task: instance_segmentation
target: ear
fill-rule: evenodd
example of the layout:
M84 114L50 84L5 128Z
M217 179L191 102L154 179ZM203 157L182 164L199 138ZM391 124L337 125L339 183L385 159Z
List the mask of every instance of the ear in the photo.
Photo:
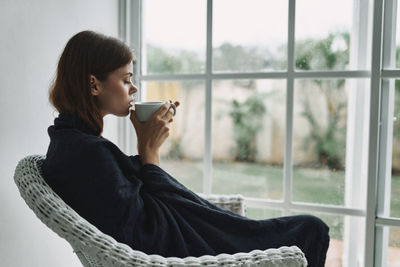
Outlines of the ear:
M89 78L90 82L90 86L91 94L94 96L98 96L100 93L100 83L97 78L93 75L90 75Z

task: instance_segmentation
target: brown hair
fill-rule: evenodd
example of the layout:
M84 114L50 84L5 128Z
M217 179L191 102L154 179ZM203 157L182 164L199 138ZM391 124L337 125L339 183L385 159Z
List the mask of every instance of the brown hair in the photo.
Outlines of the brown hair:
M50 89L49 100L59 113L67 113L78 117L82 120L100 136L103 129L103 119L96 98L91 94L90 85L90 75L94 75L99 80L104 82L107 78L109 73L129 63L133 58L131 49L121 41L115 38L106 36L92 31L82 31L73 36L68 42L61 56L58 64L56 77Z

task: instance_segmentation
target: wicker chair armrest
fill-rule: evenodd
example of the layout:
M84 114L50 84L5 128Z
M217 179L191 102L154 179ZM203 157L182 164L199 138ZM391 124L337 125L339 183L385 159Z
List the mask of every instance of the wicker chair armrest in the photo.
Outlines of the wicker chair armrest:
M159 255L148 255L139 251L133 250L125 244L117 243L113 252L107 251L105 254L97 253L96 258L103 263L108 263L104 266L126 267L141 266L146 267L150 266L165 267L173 266L175 267L198 266L260 266L279 267L283 266L288 267L302 267L307 266L307 262L303 252L297 246L288 247L284 246L276 249L258 250L254 250L247 253L241 252L233 254L227 254L223 253L215 256L207 255L196 257L176 258L178 257L163 257Z

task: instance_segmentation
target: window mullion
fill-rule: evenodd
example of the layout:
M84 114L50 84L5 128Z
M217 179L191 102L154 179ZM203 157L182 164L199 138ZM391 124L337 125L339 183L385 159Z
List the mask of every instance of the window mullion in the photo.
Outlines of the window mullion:
M382 78L395 78L399 79L400 77L400 70L389 70L386 69L382 70Z
M393 119L391 122L389 118L393 118L394 108L394 81L383 80L381 83L381 126L380 133L379 156L378 183L377 184L377 217L382 216L389 217L390 211L390 191L391 183L392 149ZM387 255L389 239L389 228L377 227L375 239L376 245L376 261L375 259L376 266L387 266Z
M296 0L289 0L288 21L288 45L287 49L288 53L287 62L287 81L286 104L286 129L284 157L284 170L283 193L284 198L283 199L285 207L283 211L283 215L287 215L290 211L290 205L292 201L292 184L293 162L293 157L292 153L293 149L293 122L294 90L294 86L295 48L295 18Z
M133 47L135 60L134 65L134 84L138 85L140 89L142 87L140 85L143 79L142 68L143 64L142 59L142 48L143 40L142 36L143 28L142 29L143 21L143 11L142 0L132 0L131 7L132 7L131 14L131 23L132 27L131 40L131 47ZM137 94L138 94L137 98L141 100L141 90L139 90Z
M141 88L140 84L141 82L141 70L142 62L141 58L142 52L141 48L142 38L141 34L142 30L142 0L120 0L120 19L119 34L121 39L128 45L135 50L135 58L136 58L134 66L134 83ZM124 152L128 154L137 154L137 142L135 130L129 125L131 124L128 117L118 118L118 122L119 126L118 131L119 141L119 145ZM140 89L137 98L140 98L141 91Z
M131 30L129 20L130 22L130 1L124 0L120 0L119 3L119 37L128 45L130 45L130 32ZM126 118L118 118L118 144L122 151L128 154L129 146L128 133L129 127Z
M203 187L203 193L207 194L211 194L212 190L212 82L211 78L212 70L212 32L213 10L213 0L207 0L207 5L206 20L207 26L206 35L206 79L205 84L206 88L205 95L205 127L204 160Z
M381 59L382 37L382 9L383 11L382 1L374 1L373 15L372 56L371 64L370 109L369 134L368 172L367 191L367 208L366 212L365 243L365 267L374 267L375 230L377 197L376 198L379 150L379 144L380 94L380 83Z
M272 71L270 72L241 72L227 73L195 74L158 74L142 75L140 79L148 81L167 80L186 80L205 79L209 78L213 80L214 79L284 79L288 77L288 71ZM369 71L363 70L345 70L341 71L294 71L291 75L294 79L298 78L305 79L314 79L318 78L322 79L341 78L369 78L371 75ZM386 75L398 75L399 71L393 70L395 71L385 71Z
M391 175L392 163L393 121L394 109L394 80L382 80L381 76L381 122L379 150L379 164L377 190L377 217L390 217ZM391 68L395 66L396 40L395 41L396 19L396 15L397 9L396 4L396 0L386 0L384 6L383 30L382 53L382 64L383 68ZM376 227L375 242L376 242L375 255L375 266L386 266L389 242L389 227Z
M387 217L383 217L381 218L377 218L376 223L379 226L387 226L396 227L400 227L400 219L398 218Z
M365 196L365 187L360 185L366 185L366 177L365 172L367 168L368 144L368 108L369 93L365 90L368 82L364 79L353 79L348 82L350 82L350 89L347 93L348 100L347 109L346 143L345 198L345 206L353 208L365 208L366 201ZM351 33L350 52L350 69L367 69L367 63L366 56L369 44L365 41L368 40L368 15L369 11L368 0L354 0L353 7L353 20ZM352 216L345 216L344 221L344 252L342 262L343 266L351 266L364 265L361 261L365 260L353 255L359 255L357 251L365 248L358 248L358 244L364 244L364 236L359 234L365 231L359 224L359 219Z

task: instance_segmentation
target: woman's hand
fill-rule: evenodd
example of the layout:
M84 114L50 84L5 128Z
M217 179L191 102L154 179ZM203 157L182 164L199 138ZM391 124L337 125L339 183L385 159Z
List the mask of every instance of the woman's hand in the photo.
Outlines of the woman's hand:
M137 135L138 143L138 152L141 158L142 164L153 164L159 166L159 149L169 135L170 123L173 122L173 116L174 110L170 105L166 103L155 113L152 116L147 122L141 122L137 119L135 111L131 109L130 119L135 129ZM180 103L177 100L174 104L178 107Z

